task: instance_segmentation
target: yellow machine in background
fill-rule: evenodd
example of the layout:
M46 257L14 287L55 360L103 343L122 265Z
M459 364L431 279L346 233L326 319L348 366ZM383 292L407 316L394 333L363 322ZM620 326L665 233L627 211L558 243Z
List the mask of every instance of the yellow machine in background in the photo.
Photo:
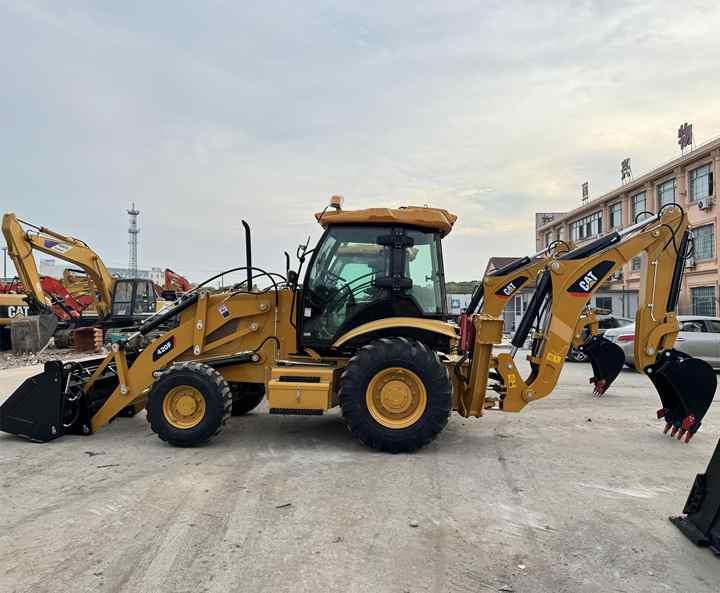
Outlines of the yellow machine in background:
M83 298L85 307L74 312L71 327L98 324L104 328L120 328L133 326L161 310L168 303L159 299L153 282L149 279L129 278L113 278L101 258L82 240L18 219L13 213L6 213L2 220L2 231L8 247L8 254L12 260L27 296L28 304L37 311L51 311L54 304L64 306L45 291L34 256L34 250L47 254L69 263L80 270L65 270L62 283L64 287L73 298ZM52 331L46 334L45 342L52 335ZM89 298L91 304L84 301Z
M493 353L502 336L502 319L488 312L472 313L461 329L446 321L442 243L457 218L445 210L416 207L343 211L334 197L330 208L315 216L325 231L317 246L298 249L299 269L282 275L252 266L250 234L246 225L246 265L223 273L245 270L246 280L220 293L204 289L213 278L181 297L173 307L145 321L137 333L114 345L108 356L75 363L47 362L44 373L27 380L0 408L0 429L43 442L68 433L91 434L117 416L146 408L151 428L165 441L182 446L202 443L219 433L232 414L244 414L266 397L272 414L321 414L338 405L353 436L370 447L389 452L413 451L427 444L442 431L452 410L466 417L478 417L489 411L516 412L553 391L582 312L602 281L637 254L645 259L635 342L637 367L648 375L659 392L666 423L688 438L696 432L715 392L715 375L709 365L672 349L678 329L675 311L689 240L687 216L675 205L634 226L543 261L533 298L512 339L511 352ZM531 335L530 376L522 377L513 358ZM141 339L174 318L174 327L145 345ZM308 267L301 284L300 274L306 262ZM485 399L489 388L497 397Z

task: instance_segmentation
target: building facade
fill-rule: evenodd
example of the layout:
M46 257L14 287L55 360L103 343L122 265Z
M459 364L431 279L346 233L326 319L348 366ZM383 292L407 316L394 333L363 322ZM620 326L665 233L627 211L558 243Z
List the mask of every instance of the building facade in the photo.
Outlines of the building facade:
M720 280L717 253L718 221L718 208L715 202L715 182L720 171L720 138L696 147L685 154L569 212L536 213L536 244L538 252L554 240L571 240L577 245L631 225L666 204L676 202L687 212L695 241L694 255L687 260L678 310L681 314L714 315L718 314L718 285ZM641 257L636 257L604 284L593 298L593 305L611 310L615 315L634 317L637 308L640 279Z

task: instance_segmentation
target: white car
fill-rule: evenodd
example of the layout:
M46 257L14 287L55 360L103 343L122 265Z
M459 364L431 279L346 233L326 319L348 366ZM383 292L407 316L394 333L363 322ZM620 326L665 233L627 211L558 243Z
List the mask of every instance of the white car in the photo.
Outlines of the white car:
M680 329L674 348L677 350L706 361L715 369L720 369L720 318L704 316L679 315ZM634 324L623 327L608 329L604 334L605 338L615 343L622 348L625 354L625 359L628 366L634 367Z

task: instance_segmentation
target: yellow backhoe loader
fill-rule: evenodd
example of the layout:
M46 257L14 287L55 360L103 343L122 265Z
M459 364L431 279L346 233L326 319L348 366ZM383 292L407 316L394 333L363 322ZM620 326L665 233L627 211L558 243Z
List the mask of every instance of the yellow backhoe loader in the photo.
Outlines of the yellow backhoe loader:
M331 206L315 216L325 231L317 246L298 248L299 270L280 275L252 266L249 227L246 223L246 265L226 272L245 270L246 280L219 294L204 289L215 277L180 298L172 307L144 322L137 333L115 345L107 356L79 362L48 362L44 372L25 381L0 408L0 430L44 442L68 433L91 434L121 413L132 414L146 406L151 429L170 444L185 446L206 442L221 431L232 414L246 413L266 397L271 414L321 414L338 405L352 435L370 447L389 452L411 452L431 442L444 428L452 410L465 417L478 417L489 411L516 412L554 390L579 317L601 282L635 256L643 254L642 286L636 326L635 361L657 387L668 428L689 439L697 431L714 395L716 379L709 365L672 349L678 329L675 311L689 240L688 219L680 207L672 205L638 224L549 259L539 275L536 290L512 340L512 350L495 355L491 349L502 340L502 319L487 313L474 313L461 330L446 321L441 239L451 232L456 217L445 210L415 207L343 211L334 197ZM523 379L513 359L532 331L531 374ZM141 338L175 317L177 325L143 347ZM485 400L489 389L498 397ZM300 284L304 262L309 266Z
M8 251L26 293L29 306L39 316L34 318L37 324L50 330L45 331L41 346L56 332L56 324L42 323L43 314L48 318L53 304L63 306L62 302L54 301L44 289L33 252L38 251L52 256L78 267L86 277L86 285L91 288L88 293L94 303L84 311L76 311L69 324L60 324L58 335L65 330L90 325L98 325L104 328L121 328L134 326L158 311L168 303L158 300L154 285L150 279L120 279L112 277L102 260L84 241L19 219L13 213L6 213L2 220L2 231L8 247ZM68 342L67 331L62 336L62 342Z

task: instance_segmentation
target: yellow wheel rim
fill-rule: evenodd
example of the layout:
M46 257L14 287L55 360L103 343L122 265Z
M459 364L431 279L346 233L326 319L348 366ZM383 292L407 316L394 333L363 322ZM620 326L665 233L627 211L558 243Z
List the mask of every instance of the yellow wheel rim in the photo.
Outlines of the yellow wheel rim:
M204 397L199 390L191 386L185 385L181 385L173 388L165 395L163 402L163 413L166 420L174 427L180 429L189 429L195 427L201 422L205 415L206 405Z
M366 405L372 417L379 423L387 428L398 429L407 428L417 422L424 412L427 406L427 392L421 379L413 372L401 367L390 367L377 373L370 382L366 391Z

